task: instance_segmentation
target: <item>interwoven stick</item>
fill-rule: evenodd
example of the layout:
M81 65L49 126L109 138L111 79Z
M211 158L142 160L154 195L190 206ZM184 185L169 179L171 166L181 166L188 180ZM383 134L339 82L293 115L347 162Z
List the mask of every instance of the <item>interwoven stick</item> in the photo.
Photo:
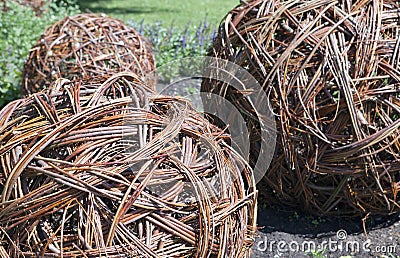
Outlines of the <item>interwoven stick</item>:
M120 74L111 77L101 83L58 81L51 86L47 93L36 93L27 98L10 103L0 113L0 169L1 206L0 211L0 244L11 257L25 256L66 257L207 257L249 257L250 247L254 240L256 213L256 192L251 170L237 153L224 143L230 136L211 124L191 107L189 103L181 99L156 95L131 74Z
M386 214L399 211L400 170L399 153L400 102L398 96L400 90L399 53L400 6L397 1L383 0L353 1L310 0L304 1L255 0L244 2L230 12L222 22L210 55L231 61L248 70L260 83L269 97L275 114L278 133L277 145L272 164L266 171L264 183L268 186L263 190L268 200L300 208L312 213L345 216L372 214ZM225 89L226 85L205 79L201 90L219 94L231 99L239 99L240 93ZM242 108L248 106L244 98L236 104L246 116L252 114L252 109ZM250 130L256 131L252 118L248 116ZM254 161L259 156L254 143L252 152Z
M34 93L49 86L51 82L59 78L66 78L71 80L116 73L126 71L132 72L147 80L148 85L154 86L155 80L149 74L155 70L155 62L153 54L153 49L150 42L133 29L125 25L122 21L102 15L86 14L79 14L65 19L54 24L44 32L38 42L31 50L24 67L22 92L26 94Z

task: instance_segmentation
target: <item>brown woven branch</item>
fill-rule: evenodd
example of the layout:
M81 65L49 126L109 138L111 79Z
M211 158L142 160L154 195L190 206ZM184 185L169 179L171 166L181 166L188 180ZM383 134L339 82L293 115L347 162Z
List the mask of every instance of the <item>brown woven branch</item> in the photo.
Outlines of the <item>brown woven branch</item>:
M7 5L10 2L15 2L19 4L24 6L28 6L32 8L36 15L36 16L40 17L43 13L45 10L46 2L49 2L45 0L0 0L0 4L2 7L2 12L6 12L10 10L9 9Z
M272 164L265 174L266 194L268 200L302 208L316 214L329 214L343 216L373 213L386 214L399 211L400 169L400 129L400 101L398 97L400 82L399 58L400 42L398 35L400 27L400 7L398 2L389 0L349 1L334 1L312 0L302 1L256 0L243 3L228 14L221 24L218 37L215 41L210 55L231 61L247 69L261 84L270 98L276 119L278 133L277 146ZM224 95L224 85L204 80L202 90ZM238 94L229 90L225 97L231 98ZM253 148L253 157L257 157L257 150ZM243 113L252 113L242 108Z
M153 54L153 49L150 42L146 39L138 34L135 30L125 25L122 21L105 16L99 16L92 14L80 14L72 17L67 17L63 20L56 23L50 27L44 32L36 45L31 50L28 59L25 64L23 74L23 84L22 91L26 94L34 93L49 86L53 80L60 78L74 79L97 76L102 76L106 74L113 74L124 71L130 71L137 74L145 79L155 68L155 62ZM153 86L155 82L148 79L148 84Z
M56 81L46 93L36 93L25 99L15 101L6 106L0 113L0 188L1 192L0 225L0 246L12 257L59 257L62 252L63 257L208 257L249 257L249 250L254 240L256 212L256 192L251 171L236 152L224 143L229 136L211 124L191 107L186 101L176 98L156 96L131 74L120 74L108 78L101 83Z

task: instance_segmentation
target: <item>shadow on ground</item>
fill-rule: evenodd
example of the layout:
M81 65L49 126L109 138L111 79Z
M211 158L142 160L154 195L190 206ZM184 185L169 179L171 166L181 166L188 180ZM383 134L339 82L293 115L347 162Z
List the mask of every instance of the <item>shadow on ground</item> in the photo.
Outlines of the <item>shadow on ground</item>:
M350 258L367 257L388 257L393 258L400 257L400 214L395 214L388 216L371 216L364 220L362 217L348 218L313 216L281 206L267 206L258 208L258 224L259 230L252 249L252 258L261 257L271 257L275 258L282 257L311 257L315 258L342 257Z
M302 235L308 237L323 237L335 235L340 230L344 230L349 234L364 234L363 217L345 218L314 216L308 215L301 212L277 206L272 206L266 208L260 207L258 211L258 224L260 228L259 230L265 233L282 232ZM391 226L400 220L400 213L387 216L372 216L365 219L365 230L368 231L382 229Z

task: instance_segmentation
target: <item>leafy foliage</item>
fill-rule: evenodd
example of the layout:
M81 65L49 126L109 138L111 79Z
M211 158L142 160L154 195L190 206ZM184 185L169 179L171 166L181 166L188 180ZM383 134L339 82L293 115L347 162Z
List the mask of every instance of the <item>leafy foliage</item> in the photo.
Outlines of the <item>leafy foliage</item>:
M72 15L78 13L78 8L74 1L69 0L65 1L50 1L43 7L45 11L38 18L31 7L21 5L13 1L6 1L7 11L0 11L0 51L1 55L0 64L0 107L19 96L19 88L22 78L22 71L24 62L28 54L30 49L35 43L47 26L63 18L68 15Z
M210 26L206 20L197 25L188 24L184 29L172 25L168 27L161 22L157 22L153 24L144 24L143 20L139 22L133 21L132 20L127 23L150 40L154 47L157 67L163 67L162 69L158 69L164 74L158 74L162 79L166 80L174 78L178 75L185 75L185 70L189 72L195 69L190 65L198 65L196 64L191 64L189 59L186 63L185 58L197 56L205 56L216 34L216 29L214 26ZM168 64L177 60L180 60L179 64L170 65L170 69L168 69Z
M0 107L19 96L20 90L21 76L24 62L28 56L29 50L35 43L46 27L68 15L78 14L79 10L74 0L58 1L60 0L52 0L45 6L45 10L40 17L35 16L34 10L28 6L23 6L13 1L7 1L6 4L8 8L8 12L1 12L0 21L0 51L1 55L0 66ZM127 23L150 40L154 47L157 66L159 67L163 66L161 78L168 80L175 77L184 74L185 70L192 71L191 64L181 61L179 66L174 65L169 69L167 64L176 60L180 60L189 57L206 55L208 49L213 39L216 35L216 31L215 26L210 26L207 20L195 25L189 24L183 29L177 26L172 25L168 26L161 22L157 22L153 24L146 24L142 21L131 21Z

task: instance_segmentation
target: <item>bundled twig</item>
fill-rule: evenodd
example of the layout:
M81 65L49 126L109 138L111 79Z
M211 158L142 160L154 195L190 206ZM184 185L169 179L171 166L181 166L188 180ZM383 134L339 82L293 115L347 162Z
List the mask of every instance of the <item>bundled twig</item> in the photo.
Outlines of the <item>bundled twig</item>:
M2 5L2 9L1 11L5 12L9 11L9 7L7 6L8 2L12 2L12 1L24 6L28 6L32 8L36 15L37 16L41 16L44 11L45 7L47 1L45 0L0 0L0 4Z
M37 44L31 50L28 58L25 64L23 74L23 84L22 91L26 94L34 93L49 86L52 81L59 78L76 79L128 71L134 72L147 81L148 85L153 85L155 79L151 75L155 68L155 62L153 54L153 49L150 42L133 29L125 25L122 21L105 16L99 16L92 14L80 14L72 17L67 17L63 20L56 23L47 29L42 35Z
M400 129L400 101L398 97L400 82L400 17L400 7L397 1L385 0L351 1L311 0L303 1L255 0L244 2L228 14L221 24L218 37L215 41L210 55L231 61L247 69L260 82L270 99L275 113L278 133L277 145L272 164L266 172L265 181L268 185L268 196L281 203L302 208L309 212L343 216L373 213L385 214L399 211L400 169ZM225 89L225 85L204 80L202 89L232 98L237 92ZM237 105L244 114L251 114L252 110L244 110L242 105ZM253 150L253 156L257 157L257 150Z
M155 95L130 74L114 75L102 83L57 81L46 93L36 93L25 99L15 101L6 106L0 113L0 189L1 193L0 224L0 246L12 257L193 257L249 257L249 249L254 240L256 213L256 192L251 171L236 152L226 145L225 141L228 136L201 116L185 100Z

